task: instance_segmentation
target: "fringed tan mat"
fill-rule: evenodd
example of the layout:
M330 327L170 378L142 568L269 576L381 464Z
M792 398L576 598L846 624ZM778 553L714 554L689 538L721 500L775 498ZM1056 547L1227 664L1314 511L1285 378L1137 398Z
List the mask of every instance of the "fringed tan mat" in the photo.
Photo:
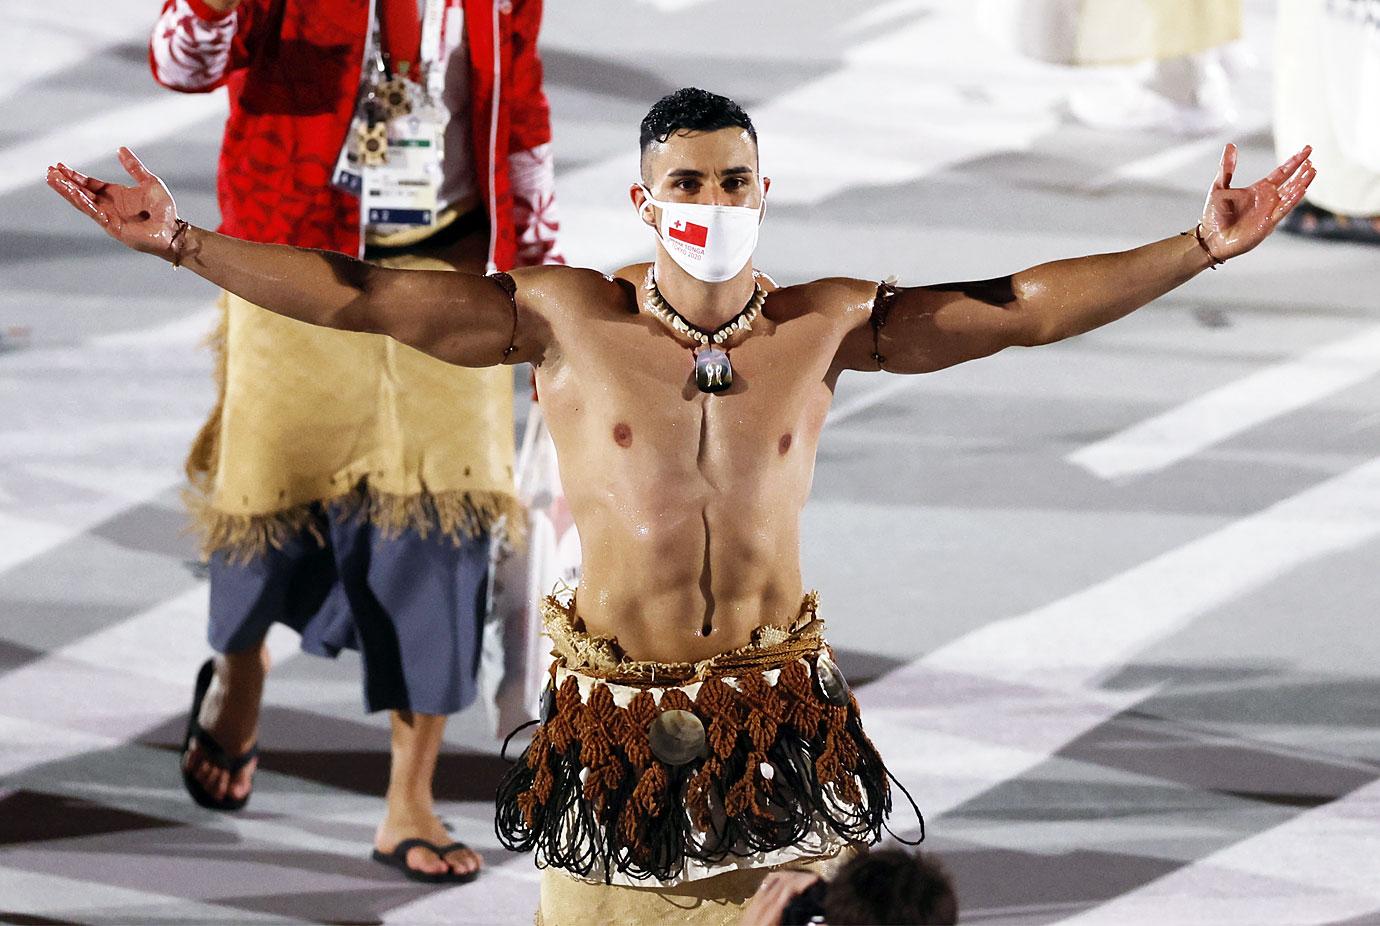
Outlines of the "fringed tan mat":
M228 293L222 297L222 322L209 343L216 352L217 404L193 445L187 461L189 507L206 553L219 550L241 560L258 556L311 526L311 504L336 500L391 533L438 531L458 539L492 528L504 517L513 532L522 525L513 483L514 450L512 370L505 366L471 370L446 364L383 336L329 330L278 316ZM417 261L418 268L430 268L439 262Z

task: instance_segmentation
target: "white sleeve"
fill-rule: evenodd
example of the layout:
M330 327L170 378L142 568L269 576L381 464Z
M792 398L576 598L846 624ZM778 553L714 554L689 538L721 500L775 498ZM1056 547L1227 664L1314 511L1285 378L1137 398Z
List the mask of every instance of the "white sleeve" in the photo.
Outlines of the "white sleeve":
M211 90L219 85L226 73L238 20L235 13L216 18L205 18L213 12L194 0L174 0L164 11L155 25L150 41L151 62L155 80L172 89L191 92Z
M559 250L556 238L560 226L555 200L554 162L550 143L509 155L509 172L513 200L517 245L517 265L564 264L566 260Z

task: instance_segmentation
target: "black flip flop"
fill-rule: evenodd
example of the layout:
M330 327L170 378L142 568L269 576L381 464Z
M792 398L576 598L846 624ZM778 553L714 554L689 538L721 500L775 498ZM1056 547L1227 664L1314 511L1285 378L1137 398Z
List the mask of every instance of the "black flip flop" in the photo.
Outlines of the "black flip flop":
M1367 244L1380 244L1380 231L1375 228L1372 217L1358 217L1341 215L1322 208L1304 200L1284 219L1280 226L1283 230L1300 236L1318 239L1344 241Z
M185 738L179 758L184 786L195 802L204 808L220 811L237 811L246 806L250 793L239 799L227 797L218 799L205 789L185 766L185 757L194 742L203 755L214 765L233 776L259 755L257 743L240 756L231 756L199 723L199 716L203 701L214 675L214 662L208 659L198 672Z
M401 871L408 880L424 883L441 883L458 884L471 882L479 876L480 868L466 874L461 874L451 871L435 874L423 872L409 866L406 861L406 856L411 849L421 847L431 851L443 860L447 853L461 849L469 849L466 844L458 842L440 846L422 838L410 838L402 841L388 854L377 849L373 850L371 858L375 861Z

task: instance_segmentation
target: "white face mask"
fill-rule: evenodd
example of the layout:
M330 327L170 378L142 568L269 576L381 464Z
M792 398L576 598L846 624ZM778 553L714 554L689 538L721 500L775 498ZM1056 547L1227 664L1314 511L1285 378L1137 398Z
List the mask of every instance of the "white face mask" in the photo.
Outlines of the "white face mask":
M665 202L654 199L646 187L642 186L646 196L641 210L654 206L660 209L659 237L667 251L680 267L697 279L712 283L723 282L736 276L749 261L756 247L765 201L760 208Z

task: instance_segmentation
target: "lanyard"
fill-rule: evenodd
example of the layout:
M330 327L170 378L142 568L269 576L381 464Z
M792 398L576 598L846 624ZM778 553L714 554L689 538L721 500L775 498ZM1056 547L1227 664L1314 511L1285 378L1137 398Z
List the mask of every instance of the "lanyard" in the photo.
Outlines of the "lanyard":
M409 70L415 74L421 50L421 21L418 11L416 0L376 0L378 25L385 64L390 74L397 74ZM427 6L431 5L432 0L427 0Z
M455 27L463 21L463 0L422 0L420 11L417 0L375 0L376 25L387 74L391 76L405 72L413 79L418 79L423 66L429 72L444 61L448 47L458 43L458 36L454 34Z
M391 224L428 225L433 221L446 115L442 101L451 50L458 48L463 40L464 0L421 0L421 10L418 0L371 0L365 54L355 112L331 181L337 187L360 197L369 217L380 212L388 217L368 220Z

